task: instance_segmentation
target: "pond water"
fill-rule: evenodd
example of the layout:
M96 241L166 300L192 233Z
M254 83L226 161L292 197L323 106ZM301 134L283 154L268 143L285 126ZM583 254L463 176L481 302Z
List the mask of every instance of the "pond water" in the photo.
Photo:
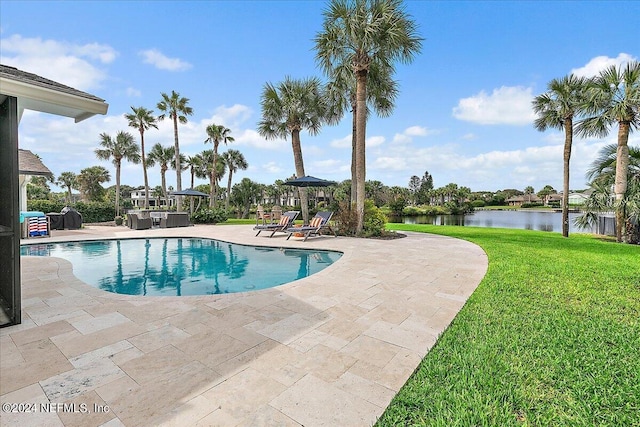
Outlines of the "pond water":
M390 222L410 224L424 224L470 226L496 228L509 228L533 230L556 232L562 232L562 216L561 212L552 211L504 210L479 210L471 214L463 215L412 216L405 216L389 217ZM569 230L571 233L578 232L592 232L588 230L581 229L574 225L574 219L582 214L571 212L569 214Z

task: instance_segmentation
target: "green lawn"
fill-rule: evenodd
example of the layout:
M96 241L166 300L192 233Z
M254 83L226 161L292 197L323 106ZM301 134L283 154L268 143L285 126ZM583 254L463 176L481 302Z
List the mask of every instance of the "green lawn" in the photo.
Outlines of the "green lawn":
M471 241L482 247L489 256L488 273L466 304L386 410L377 426L640 426L640 247L614 243L586 235L573 235L566 240L558 233L518 230L422 225L388 224L391 229L426 232L451 236Z

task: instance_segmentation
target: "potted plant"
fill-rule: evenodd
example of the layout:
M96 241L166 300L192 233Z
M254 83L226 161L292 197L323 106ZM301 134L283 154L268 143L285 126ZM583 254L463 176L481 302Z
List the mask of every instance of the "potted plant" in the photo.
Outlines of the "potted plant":
M114 219L116 226L121 226L123 223L123 217L121 216L116 216Z

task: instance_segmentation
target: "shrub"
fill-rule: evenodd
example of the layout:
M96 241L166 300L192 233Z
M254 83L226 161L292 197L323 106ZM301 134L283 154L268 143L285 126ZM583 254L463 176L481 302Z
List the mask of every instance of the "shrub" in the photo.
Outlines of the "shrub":
M214 224L227 221L228 215L225 209L219 208L210 208L202 208L194 213L191 218L192 222L197 223Z
M385 231L385 225L387 221L386 215L382 211L381 209L376 206L372 200L368 199L365 200L363 229L363 236L366 237L381 236Z
M521 208L529 208L545 206L541 203L522 203Z
M472 207L476 208L483 207L486 205L485 201L481 200L473 200L471 203Z
M32 200L27 202L27 209L31 211L40 211L45 213L55 212L59 213L64 207L69 206L77 210L82 216L84 223L106 222L113 221L116 215L114 205L110 202L79 202L68 205L61 201L39 200Z
M389 208L393 214L402 214L404 209L407 205L407 201L404 197L399 197L399 198L388 203Z
M70 206L75 209L82 215L83 223L89 223L108 222L113 221L116 215L115 210L115 206L110 202L78 202Z
M27 210L32 211L37 211L45 213L53 213L51 212L59 213L65 206L65 202L46 200L27 200Z

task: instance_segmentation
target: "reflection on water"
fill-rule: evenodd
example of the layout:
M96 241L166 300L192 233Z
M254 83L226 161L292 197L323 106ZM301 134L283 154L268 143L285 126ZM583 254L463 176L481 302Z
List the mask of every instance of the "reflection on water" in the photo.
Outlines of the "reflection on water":
M427 216L397 217L391 217L390 222L412 224L452 225L497 228L509 228L533 230L556 232L562 232L562 216L561 212L549 211L522 211L506 210L502 211L494 210L482 210L466 215L449 215ZM573 224L574 219L581 214L569 212L569 232L585 232L585 230L580 229Z
M82 242L27 245L21 247L21 255L38 256L53 256L66 259L73 264L74 275L88 284L110 292L133 295L199 295L229 293L268 288L309 276L325 268L341 257L340 252L252 247L205 239L158 238L151 239L112 240L97 242Z

